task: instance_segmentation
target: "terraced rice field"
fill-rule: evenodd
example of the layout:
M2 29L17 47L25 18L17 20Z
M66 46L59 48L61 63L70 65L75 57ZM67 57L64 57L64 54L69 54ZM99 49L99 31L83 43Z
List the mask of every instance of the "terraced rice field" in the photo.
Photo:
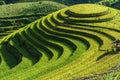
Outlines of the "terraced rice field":
M0 40L0 80L15 80L13 79L22 80L71 80L76 79L81 77L90 76L106 72L120 63L120 54L116 52L111 52L112 41L120 37L120 27L119 29L120 23L120 17L119 15L120 11L108 7L92 4L80 4L82 5L77 5L71 6L50 14L30 24L25 27L20 29L9 35Z
M3 26L5 27L0 27L0 39L1 39L5 36L17 30L19 27L11 26Z
M14 4L2 5L0 7L0 11L1 9L0 14L0 39L10 33L15 32L13 31L23 27L29 23L34 22L32 21L36 21L35 20L47 15L48 14L52 13L53 12L61 9L66 7L65 5L58 3L50 1L41 1L37 2L32 2L18 3ZM51 7L48 7L49 6Z

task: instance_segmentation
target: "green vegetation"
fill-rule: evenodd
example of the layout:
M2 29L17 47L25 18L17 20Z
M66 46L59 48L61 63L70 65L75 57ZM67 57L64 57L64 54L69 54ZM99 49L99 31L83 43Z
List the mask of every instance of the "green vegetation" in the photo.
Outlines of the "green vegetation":
M70 5L82 3L88 3L89 2L94 3L99 1L101 0L83 0L85 1L81 0L2 0L4 1L8 4L11 3L24 2L31 2L44 1L52 1L65 4L66 5Z
M92 76L82 77L84 78L79 78L76 80L119 80L120 78L120 74L119 70L115 72L115 71L110 72L110 71L106 73L98 74Z
M84 3L93 3L102 4L103 5L110 6L117 2L119 0L4 0L7 4L12 3L25 2L31 2L44 1L52 1L60 3L67 5L70 5Z
M117 0L102 0L97 3L98 4L108 6L112 6L113 5L117 2L119 1Z
M116 65L120 63L120 55L116 52L111 51L112 41L120 37L120 29L119 31L120 20L119 11L111 8L109 7L102 6L95 4L83 4L79 5L76 5L59 10L33 22L9 35L5 37L0 40L0 80L11 80L15 79L20 80L50 80L48 79L55 80L69 80L78 79L82 77L91 76L98 74L106 73L106 72L110 70L114 71L114 69L111 69ZM11 28L6 27L5 29L1 28L0 30L4 32L4 31L12 29L12 25Z
M35 16L42 15L40 16L45 15L52 12L60 9L66 7L66 6L61 4L49 1L43 1L41 2L35 2L21 3L12 4L0 6L0 11L1 9L0 14L0 18L4 18L2 19L6 18L17 17L19 18L19 16L24 16L37 15Z
M50 1L42 1L40 2L34 2L20 3L5 5L0 6L0 29L1 33L0 31L0 37L2 34L4 37L6 33L10 32L9 33L14 31L15 30L20 28L23 27L29 23L33 22L33 21L46 15L53 12L66 7L65 5L58 3Z
M6 3L4 1L0 1L0 5L4 5Z
M20 0L17 2L27 2L40 1L52 1L61 3L66 5L70 5L83 3L93 3L101 1L99 0Z
M118 72L115 76L115 72L114 74L109 74L109 73L105 76L105 80L119 80L120 74L120 72Z
M111 6L112 7L118 9L120 9L120 0L118 0L116 3Z

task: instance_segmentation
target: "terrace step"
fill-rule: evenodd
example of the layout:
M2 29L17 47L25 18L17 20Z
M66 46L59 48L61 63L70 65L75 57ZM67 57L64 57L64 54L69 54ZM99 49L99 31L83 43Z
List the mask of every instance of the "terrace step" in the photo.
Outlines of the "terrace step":
M42 34L42 33L41 33L42 31L40 32L39 31L37 32L38 29L36 28L37 26L36 23L34 25L31 26L31 30L29 29L29 31L31 31L32 33L31 35L32 35L37 38L36 39L38 39L38 41L40 41L41 42L44 43L44 46L50 47L51 48L51 50L54 50L52 51L54 53L54 57L56 56L56 59L58 59L59 57L61 57L62 54L63 52L63 48L60 46L56 44L55 44L49 40L46 40ZM32 31L31 30L32 30Z
M58 34L54 32L57 30L54 30L58 28L58 27L53 21L52 23L51 17L48 17L46 21L46 25L51 25L47 27L46 26L46 31L48 27L48 29L53 29L51 32L56 34ZM79 32L82 33L79 35L87 36L88 37L92 36L95 37L97 42L101 45L104 44L101 42L103 42L100 38L95 35L90 34L86 33ZM60 32L62 36L64 33L62 35L62 31L61 33L62 29L61 31L59 31L58 35ZM56 25L56 28L53 28L53 25ZM44 26L44 28L45 28L45 27ZM64 28L64 30L65 30L65 29ZM71 31L72 31L72 30L71 29ZM73 31L74 31L74 30L73 29ZM77 33L77 32L76 31L76 33Z
M105 15L109 13L109 8L104 6L97 5L93 4L95 5L87 4L80 4L82 5L77 5L69 7L66 11L65 13L69 14L68 15L68 16L72 16L81 18L84 17L84 18L87 17L96 17ZM84 6L83 7L83 5L84 5ZM89 8L88 9L88 7L89 7ZM96 10L97 9L99 10Z
M109 9L109 13L107 14L95 17L82 17L84 18L80 17L82 18L79 17L69 16L69 12L68 14L64 12L60 12L58 17L65 20L66 22L73 23L81 23L79 22L86 23L90 23L94 22L95 23L102 22L109 21L117 17L118 17L118 12L114 9Z

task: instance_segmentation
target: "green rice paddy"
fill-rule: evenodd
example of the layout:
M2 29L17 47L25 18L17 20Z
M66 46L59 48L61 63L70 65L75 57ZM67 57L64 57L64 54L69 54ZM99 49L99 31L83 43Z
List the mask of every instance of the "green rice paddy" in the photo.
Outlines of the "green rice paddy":
M75 5L65 8L41 18L14 32L5 37L0 40L0 80L71 80L78 79L82 77L91 76L98 74L104 73L110 70L114 67L120 63L120 54L116 52L111 51L112 44L111 44L114 40L119 38L120 36L120 14L119 16L120 11L112 8L98 5L94 4L78 4L80 5Z

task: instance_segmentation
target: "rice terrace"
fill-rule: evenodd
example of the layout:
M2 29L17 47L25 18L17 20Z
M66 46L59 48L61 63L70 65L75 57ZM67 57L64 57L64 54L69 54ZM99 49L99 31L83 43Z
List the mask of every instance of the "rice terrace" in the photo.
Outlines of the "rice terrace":
M119 42L120 34L120 10L116 9L102 5L94 4L89 4L85 3L87 4L77 4L70 6L61 8L58 10L48 14L28 24L24 27L18 28L6 35L0 32L1 36L0 41L0 80L120 80L120 46L120 40ZM0 31L5 30L5 26L1 27L0 25ZM118 45L114 43L118 41Z

